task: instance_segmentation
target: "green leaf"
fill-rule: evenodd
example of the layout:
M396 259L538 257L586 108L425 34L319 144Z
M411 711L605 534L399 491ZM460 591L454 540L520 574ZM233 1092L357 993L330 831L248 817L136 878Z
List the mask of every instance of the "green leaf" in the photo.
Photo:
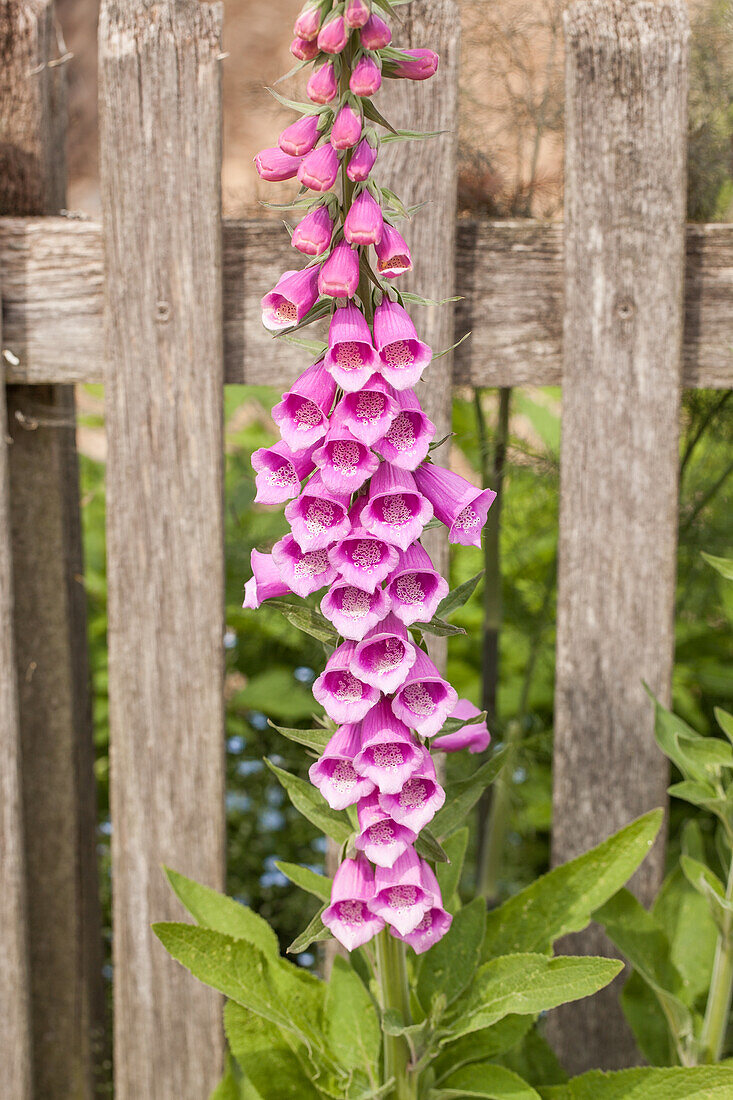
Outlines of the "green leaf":
M691 804L705 807L717 800L717 793L713 787L704 783L687 780L673 785L668 788L668 793L672 796L691 803Z
M472 335L472 331L468 331L450 346L433 355L431 362L433 362L452 352L464 342Z
M429 828L424 827L419 834L415 843L415 848L418 854L424 858L435 862L440 865L447 863L448 859L446 852Z
M418 622L414 624L414 628L428 634L440 637L447 637L467 634L464 628L449 623L436 615L427 623Z
M732 743L733 741L733 715L719 707L714 707L714 713L719 726Z
M448 1075L465 1065L481 1061L489 1061L517 1046L534 1026L534 1016L508 1015L490 1027L462 1036L454 1041L450 1039L446 1040L442 1050L432 1065L439 1085Z
M269 600L269 606L278 609L291 624L305 633L324 643L335 647L338 643L338 635L326 618L318 612L306 606L295 605L279 599Z
M332 879L299 865L276 860L275 867L293 883L302 889L323 901L330 901Z
M164 871L176 895L199 925L251 943L268 955L279 958L278 938L268 923L246 906L165 866Z
M668 1024L655 993L638 973L632 972L622 989L620 999L623 1012L641 1052L649 1063L658 1066L671 1066L678 1065L679 1061L674 1042L669 1030Z
M487 711L482 711L468 719L448 718L439 732L438 736L455 732L469 725L485 722L487 718Z
M680 739L680 748L687 760L692 759L696 766L712 771L722 767L733 767L733 746L726 741L712 737L688 742Z
M548 951L556 939L568 933L582 930L590 921L592 912L610 898L628 880L647 854L661 825L663 815L661 810L654 810L633 822L588 852L541 877L488 915L483 958L515 951Z
M432 452L436 450L450 439L456 433L450 432L437 441L434 441L429 444L429 451Z
M540 1100L539 1094L519 1076L510 1070L496 1064L484 1063L465 1067L448 1077L441 1087L429 1093L430 1100L464 1100L464 1098L489 1098L489 1100Z
M291 740L312 749L321 754L325 748L332 735L332 731L323 727L305 730L279 726L269 720L269 725L282 735Z
M462 296L455 296L439 300L428 299L412 292L400 291L402 298L408 303L427 306L441 306L462 300Z
M417 995L424 1009L429 1012L435 994L443 994L449 1006L464 991L473 977L479 964L480 952L484 934L486 917L486 902L480 896L458 911L447 934L430 949L422 958L417 986Z
M709 910L720 932L725 934L730 923L733 912L733 904L725 898L725 887L718 877L711 869L701 862L683 854L680 858L680 867L688 882L705 900L709 906Z
M348 840L353 831L347 818L343 813L331 809L319 791L306 781L280 768L266 758L265 762L285 790L293 806L319 829L341 845Z
M448 904L458 889L469 838L469 831L468 827L462 827L446 840L445 851L448 857L448 862L440 865L435 869L444 902Z
M374 1004L364 985L345 959L336 955L327 988L324 1013L324 1024L329 1046L341 1064L347 1069L364 1071L373 1085L379 1081L379 1063L381 1048L381 1032L379 1020Z
M228 1055L225 1070L222 1079L211 1094L209 1100L241 1100L241 1093L240 1086L233 1059Z
M290 945L287 949L288 954L298 954L306 950L312 943L326 940L332 938L330 932L324 925L322 919L322 915L325 910L326 906L323 906L315 915L306 928Z
M391 133L396 135L398 132L384 117L379 111L370 99L364 98L362 102L365 117L386 129Z
M553 1050L545 1038L537 1029L533 1027L522 1039L520 1043L504 1053L500 1059L501 1064L515 1072L529 1084L536 1088L542 1085L560 1084L568 1081L568 1075L561 1066Z
M543 1100L733 1100L733 1069L720 1066L706 1066L689 1068L637 1068L608 1073L594 1070L575 1078L563 1085L538 1088Z
M726 579L733 580L733 559L713 556L705 552L701 552L702 558Z
M309 352L315 358L322 356L326 351L328 346L325 342L317 340L311 340L290 335L286 332L281 338L286 342Z
M463 819L475 804L483 792L494 780L501 770L507 758L506 750L501 750L493 755L491 759L467 779L451 785L448 790L446 803L436 815L431 824L434 832L442 840L446 838L459 827Z
M227 1039L233 1054L247 1078L254 1086L262 1097L281 1096L296 1096L305 1100L320 1100L321 1095L304 1073L303 1063L308 1055L304 1046L292 1048L280 1029L269 1021L252 1013L233 1001L228 1001L224 1010L224 1022Z
M297 112L301 115L316 115L322 112L325 108L321 105L317 105L311 102L302 102L293 100L283 96L272 87L268 87L267 90L280 104Z
M389 143L410 140L423 140L437 137L450 132L448 130L434 131L419 131L398 129L381 137L380 144L384 145Z
M465 604L471 596L484 574L484 569L477 573L477 574L448 593L441 602L437 609L437 615L444 617L448 615Z

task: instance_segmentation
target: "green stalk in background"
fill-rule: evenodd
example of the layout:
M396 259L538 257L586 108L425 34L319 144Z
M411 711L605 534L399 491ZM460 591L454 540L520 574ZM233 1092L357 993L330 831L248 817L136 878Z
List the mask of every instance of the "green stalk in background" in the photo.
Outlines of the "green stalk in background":
M721 1059L730 1013L731 1001L733 993L733 922L731 912L726 912L723 927L719 933L704 1020L700 1038L700 1063L715 1063ZM733 860L731 858L725 896L725 900L729 906L733 903Z
M406 945L389 934L388 929L383 929L375 939L377 959L377 973L380 987L383 1013L395 1009L400 1015L406 1027L411 1023L409 988L406 963ZM384 1034L384 1081L394 1078L395 1083L393 1095L394 1100L417 1100L417 1076L409 1072L410 1050L405 1037Z

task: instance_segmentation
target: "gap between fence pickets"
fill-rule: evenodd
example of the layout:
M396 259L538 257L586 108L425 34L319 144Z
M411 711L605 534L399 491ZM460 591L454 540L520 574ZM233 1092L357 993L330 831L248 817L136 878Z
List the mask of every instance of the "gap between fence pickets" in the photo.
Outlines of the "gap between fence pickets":
M562 379L563 269L563 223L527 221L495 222L483 219L457 220L456 294L464 296L456 308L456 337L470 330L472 335L454 352L453 383L487 386L559 385ZM63 218L0 218L0 264L3 270L4 354L10 383L103 382L102 319L104 288L101 227L96 222ZM224 221L222 236L224 357L226 382L286 386L302 367L302 350L264 332L260 319L259 300L293 258L280 222L262 220ZM688 225L686 243L685 308L682 385L691 388L726 388L733 385L733 224Z

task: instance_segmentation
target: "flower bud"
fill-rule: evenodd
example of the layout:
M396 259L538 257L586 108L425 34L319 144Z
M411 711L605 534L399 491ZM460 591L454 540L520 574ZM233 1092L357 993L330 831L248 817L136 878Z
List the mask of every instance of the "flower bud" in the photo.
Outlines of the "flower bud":
M318 281L318 286L320 294L331 297L340 298L352 298L358 286L359 278L359 262L357 253L351 249L348 243L342 241L334 249L321 268Z
M325 23L320 30L317 41L318 48L324 52L331 54L338 54L343 50L348 39L348 32L345 25L343 16L339 15Z
M394 78L401 78L413 80L425 80L434 75L438 68L439 58L437 54L431 50L422 48L401 51L410 56L410 60L401 60L389 64L389 75Z
M291 42L290 49L291 54L297 59L303 61L311 61L317 56L319 51L316 42L310 42L301 38L297 37Z
M361 28L366 24L370 16L370 10L368 5L362 0L347 0L345 15L345 21L348 27L353 28Z
M328 142L318 148L311 151L302 161L298 170L298 178L301 183L315 191L324 192L334 185L338 171L339 161L336 152Z
M390 28L379 16L372 14L366 23L361 29L360 36L361 43L364 49L372 50L372 51L381 49L389 45L392 37Z
M299 38L309 42L316 40L319 31L321 14L320 13L320 6L305 7L298 16L294 25L294 34Z
M297 174L301 163L301 157L289 155L276 147L266 149L259 152L254 159L255 166L260 177L269 182L279 182L291 179Z
M333 229L333 222L326 206L319 206L304 217L294 230L291 241L292 245L301 252L311 256L317 256L325 252L330 243Z
M331 102L336 96L338 89L333 63L329 61L319 69L313 72L308 81L306 90L309 98L312 102L323 104Z
M360 116L347 103L338 113L332 128L330 140L333 147L340 150L351 148L360 140L362 127Z
M344 227L344 237L350 243L364 246L375 245L381 240L383 229L383 218L380 206L368 191L362 191L354 201L346 216Z
M377 158L377 148L372 146L367 139L363 138L354 151L347 167L347 176L353 182L362 182L367 179Z
M280 135L278 139L278 145L282 151L292 157L302 157L311 151L315 146L318 139L318 115L304 116L286 128Z
M379 67L371 57L362 57L357 63L350 77L349 86L353 94L360 96L370 96L376 93L381 85L381 73Z

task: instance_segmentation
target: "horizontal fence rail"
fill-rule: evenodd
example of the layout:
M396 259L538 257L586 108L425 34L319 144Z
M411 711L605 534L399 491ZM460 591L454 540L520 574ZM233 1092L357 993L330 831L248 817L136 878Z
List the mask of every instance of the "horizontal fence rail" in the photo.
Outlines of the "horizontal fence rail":
M456 310L456 338L469 331L472 335L454 352L454 383L484 386L556 385L562 382L563 268L563 223L462 219L457 222L456 294L463 296ZM104 381L103 323L104 283L102 228L93 221L52 218L0 218L0 268L3 272L3 335L8 383L99 383ZM260 323L260 299L294 258L280 222L264 220L224 221L222 233L224 360L226 383L286 385L303 366L303 350L269 336ZM726 388L733 385L733 225L687 225L682 385L693 388Z

